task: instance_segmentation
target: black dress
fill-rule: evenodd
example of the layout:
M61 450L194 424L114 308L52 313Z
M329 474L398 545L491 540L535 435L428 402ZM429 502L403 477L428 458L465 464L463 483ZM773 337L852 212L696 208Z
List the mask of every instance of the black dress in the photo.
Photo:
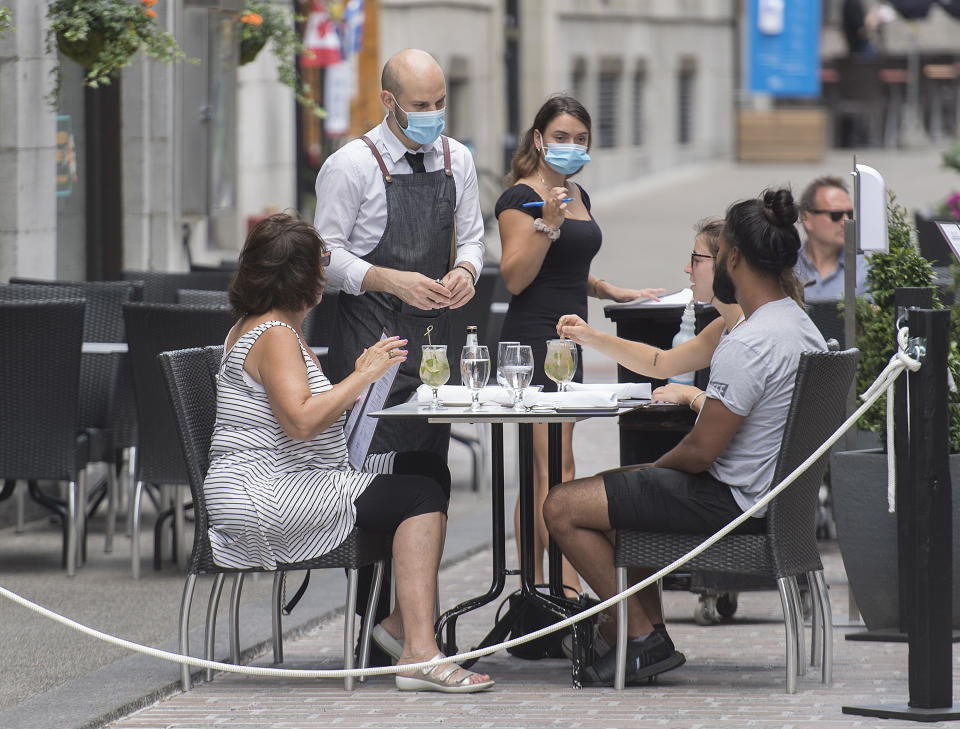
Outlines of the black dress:
M557 338L556 325L560 315L575 314L587 320L587 283L591 261L600 249L602 236L600 228L592 217L588 220L565 219L561 226L561 235L550 247L535 278L521 293L512 297L501 331L500 341L515 341L532 346L535 364L532 384L542 384L545 391L556 391L556 385L544 375L543 367L546 351L546 340ZM517 209L529 215L532 220L542 216L542 207L522 208L523 203L542 200L538 193L526 184L517 184L503 192L496 204L495 212L498 217L506 209ZM582 352L573 380L583 382ZM588 213L591 207L589 197L581 187L581 196Z

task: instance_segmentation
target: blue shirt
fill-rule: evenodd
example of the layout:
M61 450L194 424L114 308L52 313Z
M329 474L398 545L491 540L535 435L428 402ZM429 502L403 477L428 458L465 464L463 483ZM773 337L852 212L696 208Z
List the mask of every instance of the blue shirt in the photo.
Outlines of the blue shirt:
M803 287L804 299L808 301L819 300L842 300L844 293L844 255L839 256L836 269L825 277L821 277L816 267L806 255L805 245L799 252L798 261L795 267L796 275ZM866 294L866 276L868 268L868 263L863 253L856 256L856 295Z

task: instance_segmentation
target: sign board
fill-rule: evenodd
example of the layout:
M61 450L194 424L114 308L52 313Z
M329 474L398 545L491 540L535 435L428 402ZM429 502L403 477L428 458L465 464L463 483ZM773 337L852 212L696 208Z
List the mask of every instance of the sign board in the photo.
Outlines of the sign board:
M936 225L946 240L955 258L960 262L960 224L955 222L941 221L936 221Z
M746 88L749 92L777 97L814 97L820 94L819 71L820 67L819 46L821 23L821 0L748 0L745 32Z

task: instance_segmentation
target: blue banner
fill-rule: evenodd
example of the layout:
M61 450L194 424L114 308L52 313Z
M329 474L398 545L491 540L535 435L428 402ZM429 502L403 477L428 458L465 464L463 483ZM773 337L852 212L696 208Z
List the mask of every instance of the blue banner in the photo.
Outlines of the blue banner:
M768 94L778 97L814 97L820 94L819 70L820 66L819 49L821 18L821 0L749 0L746 33L746 87L749 92Z

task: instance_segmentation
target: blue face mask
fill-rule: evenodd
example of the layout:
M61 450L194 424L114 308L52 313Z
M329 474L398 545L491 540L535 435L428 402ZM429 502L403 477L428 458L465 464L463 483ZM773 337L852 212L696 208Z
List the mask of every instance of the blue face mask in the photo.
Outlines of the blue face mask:
M444 109L439 109L435 111L417 112L406 112L394 99L397 106L407 117L407 127L402 129L403 133L412 141L420 145L425 145L434 142L441 134L445 127Z
M545 160L552 169L561 174L571 175L579 171L591 158L587 152L586 146L572 143L548 143Z

